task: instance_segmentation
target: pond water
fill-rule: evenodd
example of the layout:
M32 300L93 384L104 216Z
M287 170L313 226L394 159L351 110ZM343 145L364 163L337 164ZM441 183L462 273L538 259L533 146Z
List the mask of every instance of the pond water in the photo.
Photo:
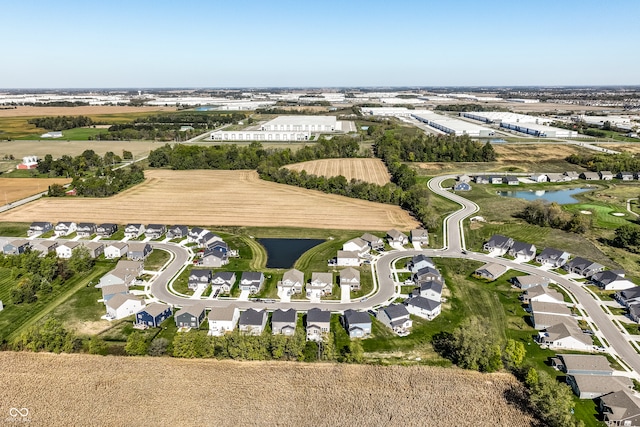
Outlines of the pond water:
M519 198L530 201L540 200L544 200L548 202L555 202L559 204L567 204L578 203L579 201L571 196L588 191L590 190L586 188L571 188L573 189L553 190L504 191L498 191L497 194L506 197Z
M267 259L266 268L292 268L295 262L304 252L325 241L321 239L295 239L273 238L264 238L262 239L257 239L259 243L263 245L267 252Z

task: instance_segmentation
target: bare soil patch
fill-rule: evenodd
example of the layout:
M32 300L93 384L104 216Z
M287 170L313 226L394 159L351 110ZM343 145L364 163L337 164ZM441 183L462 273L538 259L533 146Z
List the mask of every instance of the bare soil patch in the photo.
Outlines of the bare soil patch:
M71 179L63 178L0 178L0 204L10 203L47 190L49 185L56 184L65 184L71 182Z
M408 213L397 206L371 202L260 180L255 171L216 171L208 170L186 171L150 170L145 172L147 178L144 183L113 197L101 199L81 198L48 198L24 205L0 215L0 221L30 222L39 220L57 221L115 222L121 224L132 222L200 225L290 227L366 230L387 230L394 227L405 231L419 225Z
M294 170L299 172L305 170L308 174L312 174L320 176L331 177L342 175L349 181L353 179L361 180L382 186L390 182L390 176L384 164L380 159L372 158L358 158L354 159L346 158L344 159L327 159L317 160L299 163L286 166L289 169Z
M0 117L26 117L49 116L60 116L67 115L67 116L113 114L132 113L150 113L158 111L176 111L176 107L144 107L122 106L89 106L67 107L24 106L19 106L14 109L0 109Z
M484 374L447 368L288 363L284 362L243 362L162 358L107 357L84 355L62 355L1 352L0 364L12 368L0 370L0 413L8 417L10 408L28 408L31 425L63 426L76 425L139 425L143 426L174 425L184 426L201 425L236 426L241 425L354 426L532 426L536 421L513 402L521 403L525 392L513 376L506 374Z

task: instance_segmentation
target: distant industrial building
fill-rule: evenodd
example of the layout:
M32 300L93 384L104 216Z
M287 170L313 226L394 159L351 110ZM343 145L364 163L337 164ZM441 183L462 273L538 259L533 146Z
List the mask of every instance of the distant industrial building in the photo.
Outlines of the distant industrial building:
M337 121L336 116L320 116L299 115L295 116L280 116L261 125L259 129L251 128L233 131L218 130L211 133L211 140L220 141L305 141L310 140L312 132L321 132L326 133L335 132L339 132L343 130L343 121ZM349 125L344 127L349 130Z
M211 136L211 140L218 141L304 141L309 140L311 136L310 132L273 131L250 130L242 131L226 131L221 130L212 132Z
M561 138L578 138L578 131L559 128L533 123L513 123L501 122L500 127L536 137Z
M541 102L537 99L529 99L515 98L511 98L506 100L509 102L520 103L528 103L526 104L533 103L537 103Z
M514 113L508 112L461 112L459 116L487 123L494 123L498 124L502 122L513 123L528 123L541 124L545 125L551 123L553 119L544 117L540 117Z
M452 118L438 114L428 110L422 110L420 111L416 111L410 115L416 119L427 124L429 126L445 133L458 136L467 135L471 137L491 137L495 135L494 130L461 120Z
M403 107L362 107L361 110L364 115L380 116L403 117L409 117L416 111Z

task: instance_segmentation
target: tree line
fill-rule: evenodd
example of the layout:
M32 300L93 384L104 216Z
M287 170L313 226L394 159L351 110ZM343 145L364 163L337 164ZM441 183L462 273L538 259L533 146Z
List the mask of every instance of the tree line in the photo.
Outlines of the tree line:
M543 227L549 227L575 233L582 234L592 228L592 220L590 216L582 214L578 212L571 214L567 212L557 203L553 203L547 204L540 200L528 203L523 210L517 216L531 224Z
M91 118L84 116L49 116L45 117L40 117L29 119L28 123L36 126L36 127L45 129L49 131L59 131L82 127L91 126L95 124Z
M597 172L602 171L610 171L614 173L623 172L640 172L640 159L628 153L612 154L596 153L598 154L572 154L565 159L567 162L581 166L591 171Z

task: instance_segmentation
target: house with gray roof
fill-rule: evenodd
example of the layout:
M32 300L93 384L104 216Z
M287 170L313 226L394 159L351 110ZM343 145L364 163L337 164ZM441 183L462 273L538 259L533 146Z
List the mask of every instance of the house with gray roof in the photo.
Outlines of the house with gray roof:
M172 239L180 238L184 238L187 237L189 230L187 226L183 225L173 225L167 230L166 237Z
M77 236L79 236L85 238L90 237L94 234L96 234L96 229L97 227L95 223L86 222L82 222L77 224L76 230Z
M437 281L443 283L444 281L440 273L437 269L430 267L426 267L419 270L412 276L412 280L416 283L430 281Z
M547 177L548 181L553 183L570 181L569 177L563 174L559 173L547 173Z
M596 273L604 270L606 268L604 266L598 263L579 257L577 257L565 263L563 267L567 272L578 274L588 278L589 277Z
M478 175L474 177L474 182L477 184L489 184L490 182L489 177L484 175Z
M338 250L336 258L336 266L358 266L361 264L361 260L357 252L349 251Z
M33 222L30 226L28 232L27 230L27 234L29 237L36 236L43 234L53 229L53 225L49 222Z
M443 283L438 281L428 280L430 281L424 281L418 282L418 286L419 296L437 301L441 301L441 296L443 288Z
M594 284L600 288L604 290L622 290L632 288L636 286L635 284L625 277L624 271L622 274L609 270L604 270L606 271L601 271L594 274L590 277L590 281Z
M412 259L408 262L407 267L408 270L413 273L417 273L418 271L428 267L435 269L436 267L432 259L424 254L419 254L412 257Z
M515 286L523 290L526 290L533 287L540 286L546 287L549 283L549 278L544 278L540 276L534 275L525 275L523 276L518 276L514 277L511 281Z
M278 309L273 311L271 319L272 331L272 335L278 335L293 336L295 333L297 321L297 312L293 308L286 310Z
M308 298L319 297L332 294L333 286L333 274L329 272L313 272L311 279L309 283L306 288L306 294Z
M249 291L251 295L258 293L261 289L264 283L265 279L263 272L243 272L241 276L240 283L240 291Z
M105 286L101 288L102 294L102 301L107 301L117 294L128 294L129 289L127 285L121 284L114 284L112 285Z
M441 304L439 300L438 301L420 296L415 296L404 301L404 303L409 313L428 320L431 320L437 316L441 313Z
M343 321L345 328L349 334L350 338L367 338L371 333L372 322L368 313L349 309L344 312Z
M212 280L212 270L206 270L192 269L189 274L188 281L188 288L194 290L198 289L199 286L205 288L210 284Z
M127 254L127 258L130 260L140 261L145 260L148 256L153 250L153 248L150 244L141 242L129 242L128 245Z
M71 258L74 249L78 247L82 246L82 243L77 241L68 241L59 245L55 248L56 254L58 258L67 259Z
M526 290L522 297L523 301L528 303L535 302L545 302L559 304L564 304L564 297L561 293L554 289L544 286L537 285Z
M631 288L619 291L614 294L614 298L623 306L628 306L632 303L640 301L640 287Z
M427 230L423 228L419 228L417 229L412 229L410 232L410 239L412 243L418 243L426 245L428 245L429 241L429 237L428 230Z
M593 351L593 341L591 335L585 334L579 327L575 319L552 315L539 315L535 317L541 322L553 323L545 327L538 334L537 340L539 344L556 351L563 350L582 351L586 352ZM535 329L540 329L541 324L537 323Z
M317 308L313 308L308 311L306 315L306 326L307 340L310 341L320 342L330 331L331 312Z
M403 246L409 243L409 239L407 235L403 233L396 229L392 229L387 232L387 239L390 245L394 244Z
M512 176L508 175L510 176L505 176L501 183L514 186L519 185L520 182L516 176Z
M106 259L112 259L119 258L127 254L128 250L128 243L122 242L114 241L105 245L104 250L104 254Z
M379 251L383 249L384 249L384 242L382 238L374 235L370 233L364 233L361 237L361 239L367 242L373 251L374 250Z
M553 326L560 324L564 324L577 327L577 320L570 316L556 314L552 314L539 312L532 312L531 317L532 322L534 329L541 330L545 330Z
M569 384L576 395L581 399L594 399L613 392L626 391L631 392L633 388L633 383L630 378L622 376L577 375L567 375L567 384Z
M340 279L340 284L341 286L345 285L349 286L351 291L358 291L361 289L360 276L360 271L355 269L356 268L348 267L339 271L339 275Z
M606 357L601 355L568 354L561 354L557 356L561 361L560 370L570 375L595 375L612 376L614 371Z
M118 228L117 224L111 223L105 223L98 225L96 228L96 234L101 237L111 237L116 231L117 233Z
M281 281L279 281L277 285L278 293L283 292L289 295L297 294L301 294L304 284L304 274L302 271L295 269L290 269L284 273Z
M157 327L172 315L172 307L166 304L156 302L152 302L144 308L136 313L135 320L135 325L143 325L147 327Z
M630 392L626 390L622 390L604 395L599 398L599 409L607 426L640 426L640 404L636 398L632 396Z
M166 226L163 224L150 224L146 226L144 233L147 238L157 239L159 238L166 233Z
M492 253L498 255L504 255L509 249L514 242L513 239L502 235L493 235L483 246L484 251Z
M535 258L536 253L536 249L535 245L526 242L514 241L507 253L518 261L527 262Z
M32 241L31 246L32 251L37 251L41 253L40 256L43 257L50 253L55 251L58 245L58 242L49 240L43 240L39 241Z
M125 238L134 239L139 237L143 234L145 230L145 226L142 224L138 224L134 223L132 224L128 224L125 226L124 233Z
M238 323L240 316L240 312L237 306L233 305L217 308L219 307L212 308L208 315L208 322L209 330L208 335L213 336L221 336L228 332L233 331Z
M30 241L23 239L16 239L18 240L13 240L7 243L3 247L3 253L6 255L18 255L23 253L30 249Z
M574 171L568 171L564 172L564 174L570 181L572 180L576 180L580 178L580 174L578 172Z
M201 302L197 302L192 305L183 307L175 313L174 319L178 328L199 328L204 320L205 316L205 304Z
M70 235L71 234L76 231L78 225L74 222L66 221L64 222L59 222L55 225L54 230L54 232L57 237L66 236Z
M370 253L371 248L368 242L360 238L354 238L344 243L342 249L344 251L348 251L357 253L359 257L363 257Z
M563 266L568 260L570 256L568 252L552 248L546 248L540 253L535 257L536 262L544 266L548 266L551 268L558 268Z
M117 320L135 314L145 306L145 302L139 297L127 294L117 294L105 302L106 310L107 312L105 316L107 320Z
M223 266L228 264L228 248L225 249L223 246L209 247L205 249L199 262L199 265L212 267L215 268L219 268Z
M379 321L399 335L404 336L408 334L412 326L412 321L410 318L410 314L405 305L399 304L392 304L390 305L379 309L376 316Z
M503 176L493 175L492 175L488 177L490 185L491 184L495 184L493 185L502 184L504 181Z
M634 178L634 174L630 172L620 172L617 174L617 178L622 180L623 181L632 181Z
M581 172L578 178L590 181L595 180L600 180L600 175L596 172Z
M234 272L216 272L211 279L211 283L213 287L219 287L221 293L230 293L231 289L234 285L236 281L236 276Z
M473 274L476 277L491 281L495 280L504 274L509 268L496 263L487 263L475 270Z
M266 310L262 310L258 311L253 309L249 309L241 313L238 324L240 332L250 335L261 335L265 328L267 320L267 314Z
M601 180L613 180L614 176L612 172L610 171L600 171L599 174Z
M88 241L90 242L82 242L82 246L86 248L88 250L90 258L97 258L104 253L104 244L99 242L94 242Z

